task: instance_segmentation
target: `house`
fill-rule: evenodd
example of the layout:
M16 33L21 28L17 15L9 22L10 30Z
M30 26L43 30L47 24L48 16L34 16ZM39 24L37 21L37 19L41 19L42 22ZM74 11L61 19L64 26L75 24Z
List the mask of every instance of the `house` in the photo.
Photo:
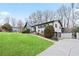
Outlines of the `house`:
M13 32L19 32L20 30L20 28L18 27L12 27Z
M39 33L40 34L44 34L44 30L47 24L48 25L53 25L55 32L55 36L58 37L59 37L62 31L62 24L60 20L55 20L51 21L39 24L31 26L32 28L32 32Z

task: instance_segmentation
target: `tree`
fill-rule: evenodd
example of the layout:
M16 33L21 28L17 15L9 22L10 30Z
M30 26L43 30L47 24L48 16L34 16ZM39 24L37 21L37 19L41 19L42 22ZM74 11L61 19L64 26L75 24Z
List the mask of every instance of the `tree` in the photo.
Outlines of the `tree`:
M51 11L49 11L49 20L51 21L55 20L55 16L56 16L55 12Z
M47 38L52 38L54 35L54 27L51 25L50 25L46 26L46 28L44 30L44 36Z
M55 12L48 10L40 11L39 9L38 11L34 12L29 16L29 20L32 25L34 25L46 22L54 20L56 15Z
M69 25L70 18L71 12L71 8L69 7L64 6L66 5L62 5L60 9L57 10L58 15L58 19L60 19L62 21L63 25L63 27L67 27L68 29Z
M22 33L30 33L30 29L26 26L28 25L27 22L26 22L23 28Z
M42 23L42 12L38 10L39 11L37 11L31 14L33 15L29 16L29 19L31 19L31 21L33 24L37 24Z
M74 7L74 3L71 4L72 12L72 21L73 27L74 29L76 19L75 18Z
M30 16L33 21L32 21L35 25L37 22L36 15L35 11L34 14L33 12L31 16Z
M26 29L27 27L27 22L26 22L23 29Z
M45 10L43 13L44 21L47 22L48 22L49 18L50 15L49 10Z
M71 12L71 8L69 7L68 6L67 11L64 12L66 13L64 13L67 20L67 29L69 27L69 23Z
M23 23L22 20L19 20L17 24L18 28L19 28L19 32L22 32L23 27Z
M12 30L12 26L10 24L6 23L5 24L1 26L3 32L11 32Z
M25 21L25 23L27 19L29 24L30 25L34 25L34 21L33 23L34 19L32 19L32 16L29 16L28 19L26 17Z
M37 11L36 13L36 17L38 21L37 20L38 24L42 23L42 12L41 11Z
M13 27L15 27L16 23L16 19L12 17L11 21L13 22L11 22Z
M72 29L74 30L71 31L75 32L79 32L79 26L78 26Z

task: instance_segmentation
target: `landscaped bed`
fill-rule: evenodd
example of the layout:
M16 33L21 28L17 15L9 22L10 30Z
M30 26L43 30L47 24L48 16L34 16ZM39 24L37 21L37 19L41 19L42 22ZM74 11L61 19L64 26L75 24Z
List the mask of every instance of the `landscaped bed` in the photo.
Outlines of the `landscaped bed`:
M54 43L52 42L51 42L39 37L31 34L27 34L17 33L11 33L1 32L0 35L0 56L32 56L36 55L40 53L44 50L46 49Z

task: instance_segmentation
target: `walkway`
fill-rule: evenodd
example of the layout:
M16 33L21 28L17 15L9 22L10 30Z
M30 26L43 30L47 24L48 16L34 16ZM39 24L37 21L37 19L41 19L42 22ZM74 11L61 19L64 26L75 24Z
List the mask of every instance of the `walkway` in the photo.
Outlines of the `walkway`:
M57 42L53 45L41 53L36 56L79 56L79 40L77 39L64 39L62 40L61 40Z

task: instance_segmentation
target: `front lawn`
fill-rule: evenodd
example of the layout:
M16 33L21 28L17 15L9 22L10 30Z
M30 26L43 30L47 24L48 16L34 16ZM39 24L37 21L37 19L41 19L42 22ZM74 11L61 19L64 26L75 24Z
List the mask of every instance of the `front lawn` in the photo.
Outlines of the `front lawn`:
M33 56L38 54L44 50L46 49L54 43L51 42L38 37L31 34L27 34L15 33L8 33L2 32L4 33L0 32L0 56Z

